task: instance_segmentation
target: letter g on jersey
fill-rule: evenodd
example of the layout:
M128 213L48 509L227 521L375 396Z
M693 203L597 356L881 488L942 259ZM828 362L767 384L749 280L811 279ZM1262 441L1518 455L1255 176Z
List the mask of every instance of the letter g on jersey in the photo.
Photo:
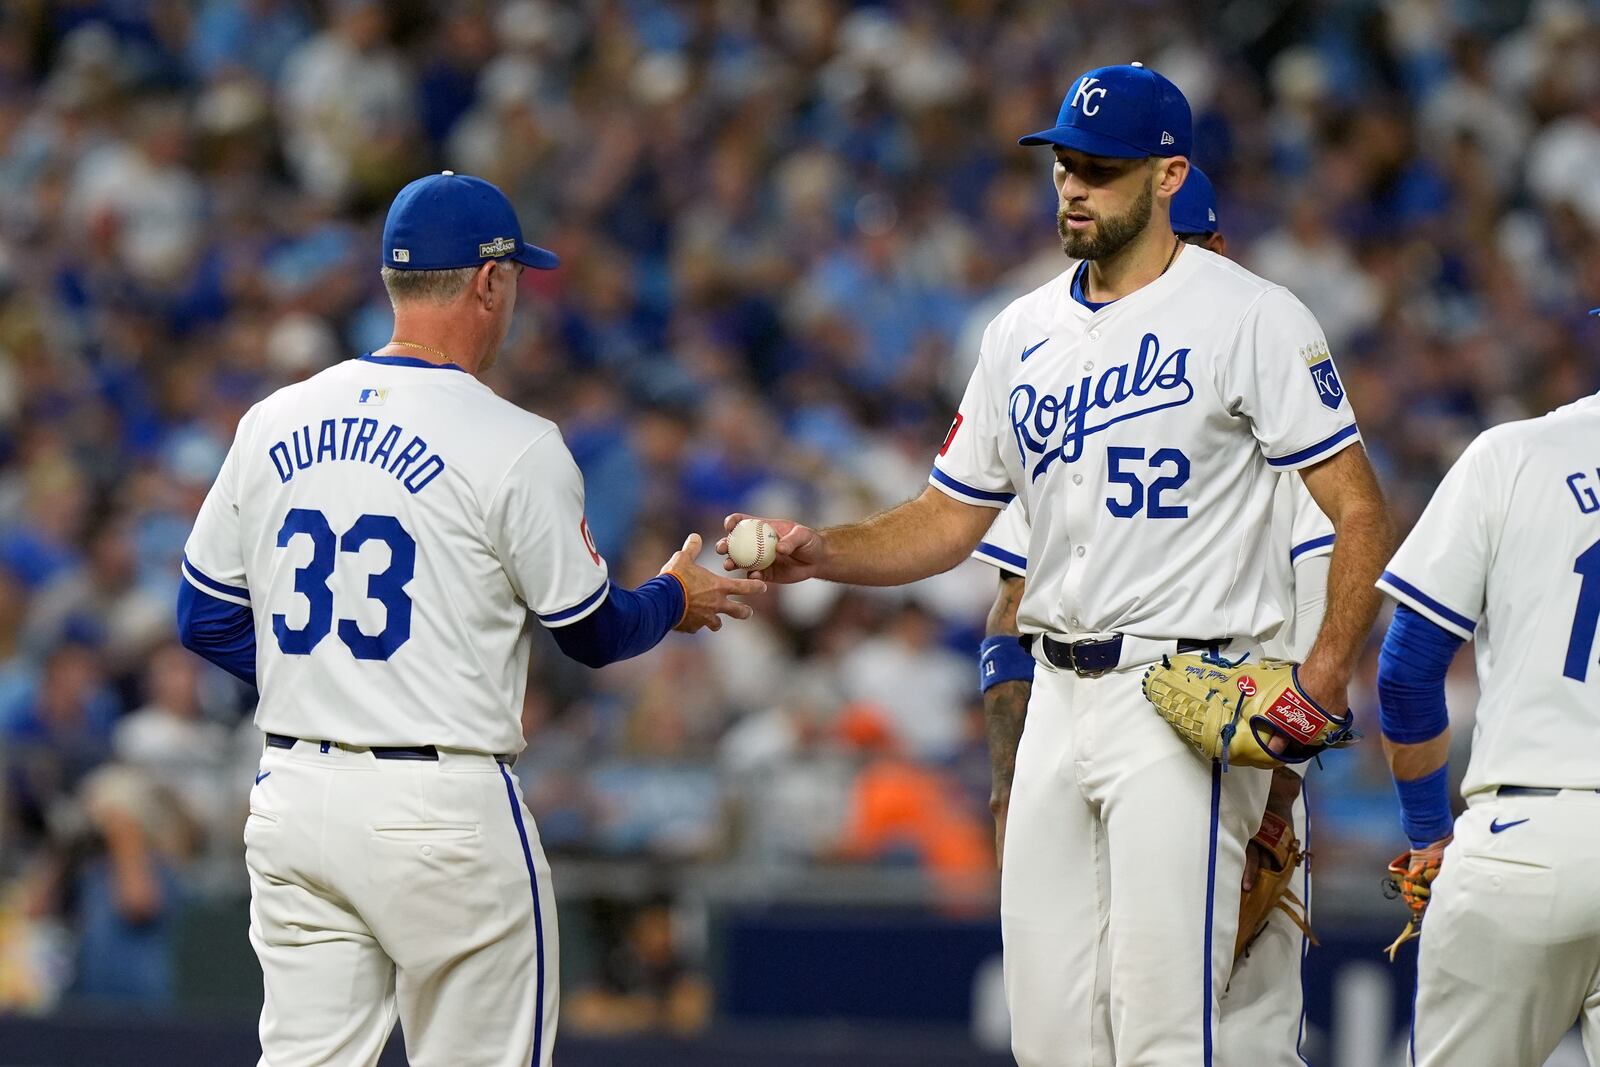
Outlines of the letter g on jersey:
M1100 106L1096 99L1105 97L1107 89L1097 85L1099 78L1085 76L1080 79L1074 90L1072 98L1072 106L1078 109L1086 116L1092 116L1098 113Z

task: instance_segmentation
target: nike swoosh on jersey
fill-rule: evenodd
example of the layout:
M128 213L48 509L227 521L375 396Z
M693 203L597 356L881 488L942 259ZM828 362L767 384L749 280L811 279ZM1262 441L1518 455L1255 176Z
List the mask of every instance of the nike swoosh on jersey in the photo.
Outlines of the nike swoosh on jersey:
M266 777L270 776L271 772L270 770L259 774L255 778L255 783L259 785Z
M1506 823L1501 823L1496 820L1492 820L1490 828L1491 833L1497 834L1511 828L1530 821L1531 820L1526 818Z
M1047 338L1022 351L1019 362L1026 362L1032 354L1044 344L1048 342L1049 338Z

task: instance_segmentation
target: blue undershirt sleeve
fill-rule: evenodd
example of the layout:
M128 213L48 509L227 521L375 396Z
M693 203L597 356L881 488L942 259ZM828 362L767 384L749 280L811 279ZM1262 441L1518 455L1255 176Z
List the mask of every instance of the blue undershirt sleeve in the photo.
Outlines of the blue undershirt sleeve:
M1440 736L1449 724L1443 684L1451 661L1464 641L1406 605L1399 605L1380 651L1378 682L1380 728L1387 739L1400 744L1417 744ZM1448 789L1448 764L1415 780L1396 781L1402 824L1414 847L1423 847L1450 836L1453 826Z
M186 580L180 580L177 605L178 633L181 642L185 647L251 685L256 685L256 642L253 616L250 607L228 602L205 593Z
M612 584L604 603L579 621L550 630L565 656L592 668L596 668L638 655L654 647L682 619L685 608L685 591L680 581L671 575L661 575L630 591Z

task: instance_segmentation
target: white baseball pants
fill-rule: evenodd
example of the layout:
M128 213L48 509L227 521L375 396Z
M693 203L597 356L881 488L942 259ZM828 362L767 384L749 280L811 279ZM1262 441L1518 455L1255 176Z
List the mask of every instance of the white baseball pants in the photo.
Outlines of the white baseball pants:
M1308 941L1302 929L1283 911L1275 908L1262 931L1235 966L1220 1004L1221 1018L1215 1057L1219 1067L1305 1067L1299 1049L1303 1037L1304 999L1301 972ZM1302 849L1310 850L1304 787L1293 808L1292 824ZM1298 868L1289 886L1310 909L1309 860Z
M377 760L367 750L301 741L291 749L266 748L251 800L244 841L252 891L250 935L264 974L260 1067L358 1067L375 1064L398 1016L413 1067L549 1067L558 1020L557 928L549 868L514 775L488 755L442 752L438 761Z
M1411 1061L1420 1067L1540 1067L1576 1021L1581 1018L1584 1044L1591 1064L1600 1065L1600 835L1600 792L1567 790L1550 797L1474 795L1457 821L1423 921Z
M1246 768L1223 770L1195 753L1148 704L1140 689L1142 666L1087 679L1040 663L1019 748L1008 817L1001 895L1006 992L1012 1018L1012 1051L1022 1067L1214 1067L1220 1000L1230 974L1246 842L1258 828L1271 772Z

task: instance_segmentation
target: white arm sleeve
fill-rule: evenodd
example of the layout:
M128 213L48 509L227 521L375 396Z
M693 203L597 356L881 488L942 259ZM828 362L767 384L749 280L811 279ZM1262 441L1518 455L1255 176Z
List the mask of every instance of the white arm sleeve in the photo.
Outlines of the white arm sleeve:
M1359 439L1355 417L1339 379L1322 330L1310 312L1289 291L1278 286L1262 294L1242 318L1232 356L1220 364L1219 392L1227 409L1248 418L1263 454L1274 469L1292 470L1319 462Z
M1377 582L1380 589L1462 639L1470 640L1484 609L1487 575L1502 518L1500 513L1508 494L1497 488L1491 453L1480 436L1460 457L1442 481L1426 509Z
M982 350L957 413L933 466L928 482L952 497L974 505L1003 508L1014 499L1014 490L1001 458L1005 401L998 393L998 383L993 381L989 348L990 331L986 331Z
M584 488L581 474L559 433L553 430L536 439L512 465L488 506L488 533L517 595L546 627L561 627L587 616L602 603L609 588L607 564L593 546L584 515Z

